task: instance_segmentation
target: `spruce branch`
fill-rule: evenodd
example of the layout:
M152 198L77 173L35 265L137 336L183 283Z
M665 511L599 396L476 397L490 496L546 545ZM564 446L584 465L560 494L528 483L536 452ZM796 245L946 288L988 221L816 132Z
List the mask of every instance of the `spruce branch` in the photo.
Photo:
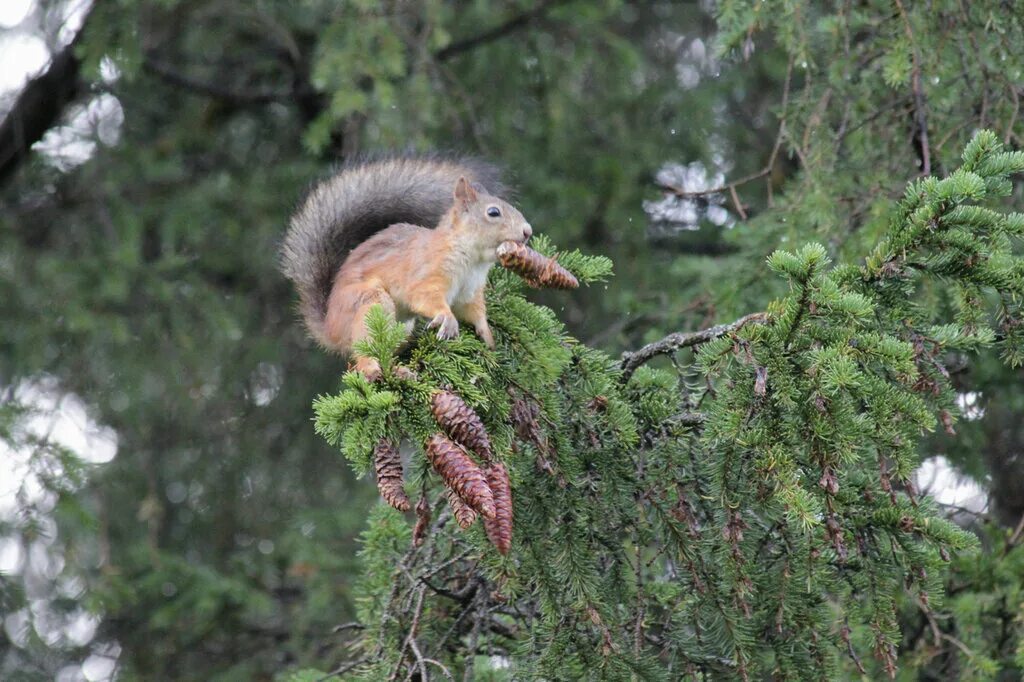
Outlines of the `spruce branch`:
M670 355L685 347L693 347L735 332L750 323L762 324L766 322L769 317L763 311L746 315L730 323L718 325L702 330L691 332L675 332L658 341L646 345L635 351L623 353L620 360L623 384L628 381L637 368L659 355Z
M435 661L456 677L484 675L481 654L516 651L512 674L526 678L584 676L597 665L610 678L666 676L683 670L755 679L776 669L797 679L810 670L832 679L855 669L876 676L896 673L900 599L938 604L942 564L977 545L976 537L953 524L910 483L922 432L952 424L955 398L944 354L972 352L998 341L1009 359L1020 353L1022 270L1011 240L1024 231L1024 217L980 204L985 198L1006 196L1009 175L1024 171L1024 155L1003 151L995 136L980 133L965 150L963 168L942 179L915 180L893 211L887 233L863 263L831 266L826 248L817 244L771 254L767 263L790 287L764 311L696 332L678 332L614 360L570 337L552 311L524 300L522 284L504 270L493 275L487 301L499 348L489 353L471 334L443 343L431 335L414 335L408 350L395 350L386 324L377 324L366 347L382 356L410 355L418 376L404 381L385 371L378 386L347 375L342 394L318 399L318 428L361 468L378 439L437 442L426 450L443 479L471 499L489 489L497 517L511 520L516 542L509 546L508 526L458 531L440 495L435 515L420 514L419 545L410 546L410 525L388 506L374 512L363 555L371 588L359 621L378 625L361 635L377 656L365 664L378 678L441 675ZM952 321L914 301L924 278L943 278L957 287ZM467 442L471 431L489 434L491 468L439 434L438 425ZM424 457L413 467L427 495L442 487ZM570 269L576 274L610 272L606 263L580 255ZM507 469L510 498L494 493L507 482L487 480L499 465ZM446 389L465 400L465 407L433 404ZM689 401L679 390L691 384L707 386L701 401ZM964 648L940 638L956 656L981 649L964 637ZM650 359L672 356L672 370L652 368ZM700 347L691 360L673 357L680 349Z
M745 221L748 216L737 193L737 188L759 179L770 176L775 169L779 154L787 134L786 123L794 62L791 57L788 63L780 108L778 130L768 160L760 170L721 185L699 190L688 190L668 182L658 182L657 187L680 199L693 199L717 194L728 193L739 216ZM768 193L771 198L772 187L769 179L768 186Z
M922 71L921 60L907 12L901 0L895 0L904 28L906 35L911 47L912 65L912 72L911 76L914 101L915 125L920 147L921 172L925 177L932 173L931 163L931 153L928 132L927 103L922 84Z

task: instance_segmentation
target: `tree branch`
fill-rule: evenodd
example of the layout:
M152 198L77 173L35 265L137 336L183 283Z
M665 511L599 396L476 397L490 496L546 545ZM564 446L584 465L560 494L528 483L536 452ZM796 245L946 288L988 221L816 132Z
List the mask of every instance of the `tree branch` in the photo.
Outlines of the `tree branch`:
M695 346L734 332L749 323L763 323L767 321L767 314L763 312L757 312L745 316L731 323L719 325L703 330L692 332L677 332L632 352L624 352L621 357L622 381L627 381L637 368L658 355L665 355L674 353L682 348Z
M76 98L81 90L80 72L81 60L74 54L86 29L82 28L71 42L52 58L45 72L28 82L0 126L0 185L6 182L29 156L33 145L37 142L57 123L68 104Z
M758 179L768 176L772 173L782 146L786 132L786 122L792 78L793 60L791 59L788 66L783 91L778 131L768 160L763 168L746 176L718 186L700 190L689 191L669 183L658 182L657 186L679 198L688 199L701 197L728 192L740 217L745 220L747 216L736 192L736 188Z
M911 48L912 68L911 80L915 106L914 117L920 148L919 152L922 165L921 173L926 176L931 175L931 158L928 132L927 105L921 79L921 63L910 22L908 16L901 0L895 0Z
M568 1L569 0L544 0L533 9L515 16L503 23L478 35L456 41L437 51L434 56L439 61L444 61L482 45L493 42L514 32L524 28L545 14L550 8Z
M143 69L168 84L193 94L214 98L238 106L263 105L276 102L295 102L300 105L306 120L311 120L323 110L326 98L309 83L308 75L297 68L295 73L291 74L294 82L291 87L273 88L233 88L180 71L151 52L144 56ZM434 53L435 59L442 62L480 46L493 42L528 26L541 17L551 8L570 0L543 0L533 9L517 15L502 23L482 33L452 43ZM294 60L295 54L293 50L289 54Z
M1023 514L1020 520L1007 543L1008 548L1015 546L1024 534L1024 516Z
M230 103L242 105L263 104L290 100L296 93L293 88L281 89L232 89L219 84L203 80L178 71L151 54L147 54L143 62L144 69L170 85L198 94L220 99Z

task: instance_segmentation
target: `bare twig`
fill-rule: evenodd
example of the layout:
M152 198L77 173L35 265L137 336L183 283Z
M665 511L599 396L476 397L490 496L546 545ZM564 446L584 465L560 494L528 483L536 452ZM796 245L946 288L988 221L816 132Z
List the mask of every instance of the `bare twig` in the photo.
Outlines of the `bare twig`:
M462 53L473 49L481 45L493 42L525 27L544 15L550 8L559 4L563 4L568 0L544 0L531 10L521 13L498 25L477 35L453 42L436 52L434 56L440 61L444 61Z
M730 185L729 190L732 201L736 209L742 220L746 220L748 216L737 194L735 185Z
M468 548L440 564L432 568L421 576L420 579L424 581L429 578L452 565L466 558L473 552L473 548Z
M622 378L623 382L627 381L636 370L640 366L659 355L670 355L682 348L695 346L732 333L749 323L763 323L767 321L767 314L763 312L757 312L745 316L731 323L719 325L703 330L692 332L678 332L671 334L660 340L647 345L633 352L624 352L621 359Z
M1009 88L1014 102L1013 110L1009 121L1006 126L1004 137L1004 144L1010 144L1013 132L1020 109L1021 104L1020 99L1020 94L1017 87L1011 83Z
M446 679L450 680L454 679L449 669L437 660L430 658L423 658L424 662L438 667L442 672Z
M433 584L425 578L420 578L420 581L438 595L446 597L452 600L463 604L467 604L472 601L479 586L478 582L472 582L462 589L457 592Z
M792 76L793 60L791 59L788 65L779 117L779 128L767 163L761 170L722 185L706 189L689 191L669 183L657 183L658 187L680 198L694 198L729 192L740 217L745 220L747 215L736 193L736 188L753 181L768 176L772 173L786 133L786 121Z
M365 663L370 659L366 656L341 665L327 673L324 677L319 678L318 682L325 682L334 677L339 677L349 671Z
M703 424L707 419L707 415L702 412L682 412L675 415L665 421L669 423L684 426L698 426Z
M854 663L861 674L865 675L866 671L862 663L853 646L850 636L851 631L847 619L844 623L841 629L841 637L846 645L848 655Z
M414 664L410 666L406 680L410 679L418 667L420 671L422 680L427 680L426 664L416 644L416 634L422 612L426 586L420 586L416 591L416 604L413 610L412 622L407 635L398 653L398 662L388 679L392 681L397 679L405 658L405 650L410 648L415 658Z
M1023 514L1011 536L1008 541L1008 546L1011 547L1015 546L1021 539L1022 535L1024 535L1024 516Z
M412 631L406 641L406 644L413 653L416 661L416 666L411 666L405 680L412 680L414 677L414 672L417 666L420 672L420 680L425 682L429 679L426 668L426 661L420 651L417 643Z
M479 640L482 620L486 618L490 620L489 615L481 604L481 608L470 607L474 612L473 624L469 640L469 651L475 653L479 646ZM474 663L475 655L471 655L467 657L463 675L463 682L471 682L474 678Z
M752 173L737 180L721 185L701 190L687 190L670 183L658 182L657 186L679 198L696 198L733 191L735 187L741 186L748 183L766 176L770 173L774 164L774 157L771 161L771 165L767 165L759 171Z
M275 102L288 102L298 93L292 88L278 88L274 89L262 88L234 89L178 71L152 54L148 54L144 57L143 64L144 69L170 85L192 92L239 105L260 105Z

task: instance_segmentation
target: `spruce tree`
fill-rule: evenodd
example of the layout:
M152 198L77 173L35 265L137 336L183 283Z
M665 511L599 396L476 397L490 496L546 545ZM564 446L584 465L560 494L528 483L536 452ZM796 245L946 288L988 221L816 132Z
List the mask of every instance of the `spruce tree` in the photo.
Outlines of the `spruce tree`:
M755 445L706 442L729 390L745 390L772 406L789 374L766 361L763 314L791 293L790 278L770 272L768 254L820 241L834 263L859 266L886 236L906 180L949 176L976 130L991 129L1010 149L1024 146L1024 13L1006 0L865 0L855 3L761 0L679 3L575 0L241 3L231 0L122 0L116 3L36 0L23 25L0 29L7 46L38 37L58 56L23 88L6 91L0 150L0 439L32 467L29 476L0 491L0 679L61 680L90 662L116 667L118 679L266 679L298 668L351 666L345 676L409 677L412 645L454 671L465 670L473 623L484 608L471 677L525 677L554 627L535 609L525 632L515 611L538 603L536 578L523 568L524 524L575 508L579 486L601 478L591 438L556 420L566 387L547 385L545 406L513 385L506 423L461 387L489 432L512 429L493 451L512 470L513 524L507 558L498 551L501 527L467 507L456 511L414 436L385 421L382 432L403 436L405 488L392 459L372 461L395 505L417 509L425 476L434 532L422 522L423 553L447 536L488 564L458 569L495 585L494 562L514 572L515 601L466 610L464 584L426 579L460 596L455 602L426 590L421 625L446 624L443 632L419 629L393 668L374 659L380 618L354 620L355 600L419 595L393 580L411 543L356 556L356 538L378 493L372 480L359 481L309 424L309 396L338 390L338 360L314 351L293 318L292 293L275 269L276 244L302 188L341 157L383 148L458 149L502 163L514 174L519 206L558 245L613 257L616 277L573 293L523 291L529 301L547 303L576 338L607 351L621 378L583 404L598 428L624 399L639 440L614 452L644 470L639 489L665 472L691 485L660 502L668 517L643 496L644 526L604 519L572 525L645 547L641 594L661 590L661 601L623 602L600 614L620 657L636 634L621 624L642 611L640 649L667 678L679 677L678 642L715 653L692 666L709 677L739 678L722 627L743 629L764 652L824 640L845 677L859 675L843 633L872 680L886 674L863 613L844 620L827 584L832 630L787 616L808 593L806 583L785 589L782 633L758 606L779 573L777 517L749 506L730 529L710 491L720 450L732 457L723 489L731 501L745 495ZM988 505L980 512L935 503L935 510L978 536L982 552L951 552L950 569L925 574L947 585L947 596L895 589L902 679L1018 679L1024 669L1024 544L1023 371L1006 365L1016 298L947 274L929 274L910 256L886 265L872 284L920 330L980 314L995 333L986 345L966 318L964 348L937 344L942 333L909 340L949 371L916 367L935 431L913 431L922 458L940 455L986 490ZM774 434L761 407L744 426L787 440L773 474L755 482L775 499L805 491L813 526L805 532L835 555L836 525L847 554L843 581L861 558L846 506L851 470L806 469L803 432ZM114 461L88 464L44 438L47 411L74 403L80 425L102 425L118 444ZM717 587L710 597L679 582L680 554L657 533L691 530L699 579ZM524 511L523 479L531 465L554 478L547 506ZM693 353L723 335L740 347L712 364L711 389ZM729 569L751 577L750 620L722 586ZM536 569L566 575L563 547L549 541ZM576 607L566 617L600 650L604 632ZM518 362L515 348L469 357L470 367ZM835 387L820 390L827 410L864 408ZM1008 198L985 196L985 208L1020 211L1021 185ZM856 450L857 465L883 485L876 452ZM572 656L562 672L554 652L542 673L561 680L580 672ZM388 517L403 534L427 516L413 511ZM921 243L923 259L943 268L935 259L959 246ZM744 554L738 565L717 534L724 523ZM887 454L887 482L901 501L907 495ZM394 418L409 408L404 386L376 388L398 392ZM881 322L898 341L908 339L901 320ZM830 528L825 491L835 488L836 515ZM673 183L673 168L691 171L693 183ZM775 670L774 652L758 660L758 670ZM729 386L744 361L753 375ZM779 420L799 424L787 402ZM438 643L464 612L444 650ZM954 404L978 400L962 417ZM791 343L800 352L804 318Z
M789 290L764 311L702 332L673 335L615 360L569 336L551 309L527 301L521 281L507 271L493 272L487 302L499 346L491 353L468 331L451 343L421 333L403 350L403 330L381 311L369 320L372 335L359 351L377 358L386 371L377 385L350 371L340 393L316 399L316 429L340 449L359 473L370 471L375 443L402 440L408 453L406 493L422 500L415 543L410 519L382 503L370 516L363 540L358 637L343 670L368 680L455 677L508 679L760 679L833 679L856 670L871 677L896 676L900 602L911 598L927 612L942 600L945 563L973 552L977 539L949 521L911 484L922 434L955 421L948 364L981 347L995 345L1011 367L1023 361L1024 259L1013 253L1013 240L1024 234L1024 214L995 211L986 204L1011 192L1011 175L1024 172L1024 152L1006 152L994 134L983 130L965 147L962 166L942 179L928 177L912 182L891 213L887 235L861 261L834 265L819 243L772 253L767 263ZM491 546L480 523L460 530L423 446L441 428L429 404L437 391L455 392L481 417L496 458L511 470L514 516L511 551L505 557ZM558 260L584 283L599 283L611 274L608 259L572 252ZM948 319L920 301L949 294ZM672 369L654 369L647 362L668 355ZM398 362L417 372L414 381L394 372ZM550 254L554 247L542 238L537 249Z

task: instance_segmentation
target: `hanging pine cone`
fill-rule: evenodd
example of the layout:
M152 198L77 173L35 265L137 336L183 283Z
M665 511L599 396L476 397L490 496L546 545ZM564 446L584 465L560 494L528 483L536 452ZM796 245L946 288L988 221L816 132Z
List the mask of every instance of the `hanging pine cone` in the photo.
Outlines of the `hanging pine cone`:
M513 525L513 515L511 489L510 481L507 469L503 464L496 462L486 470L487 480L493 495L495 511L494 519L485 518L483 522L487 537L503 556L510 551Z
M486 518L494 518L495 509L493 496L484 474L462 447L439 432L429 438L426 444L426 453L433 466L450 488L454 490L466 504Z
M464 402L460 396L453 392L445 390L434 393L431 398L431 406L433 414L438 423L450 438L472 450L486 463L492 460L492 448L489 436L480 418L471 407Z
M389 505L400 511L404 512L410 510L410 502L404 490L403 483L403 473L400 455L395 443L387 439L381 439L374 448L374 464L378 489L381 496Z
M546 257L524 244L509 241L502 243L497 250L499 261L502 266L521 276L531 287L540 288L575 289L579 284L577 278L565 268L558 264L555 257Z
M518 438L524 442L531 443L544 450L544 440L538 419L540 415L540 410L536 404L516 395L515 391L509 388L508 392L513 401L511 407L510 420Z
M464 530L469 528L473 523L477 517L477 513L463 501L455 491L450 488L446 488L446 496L457 523Z

